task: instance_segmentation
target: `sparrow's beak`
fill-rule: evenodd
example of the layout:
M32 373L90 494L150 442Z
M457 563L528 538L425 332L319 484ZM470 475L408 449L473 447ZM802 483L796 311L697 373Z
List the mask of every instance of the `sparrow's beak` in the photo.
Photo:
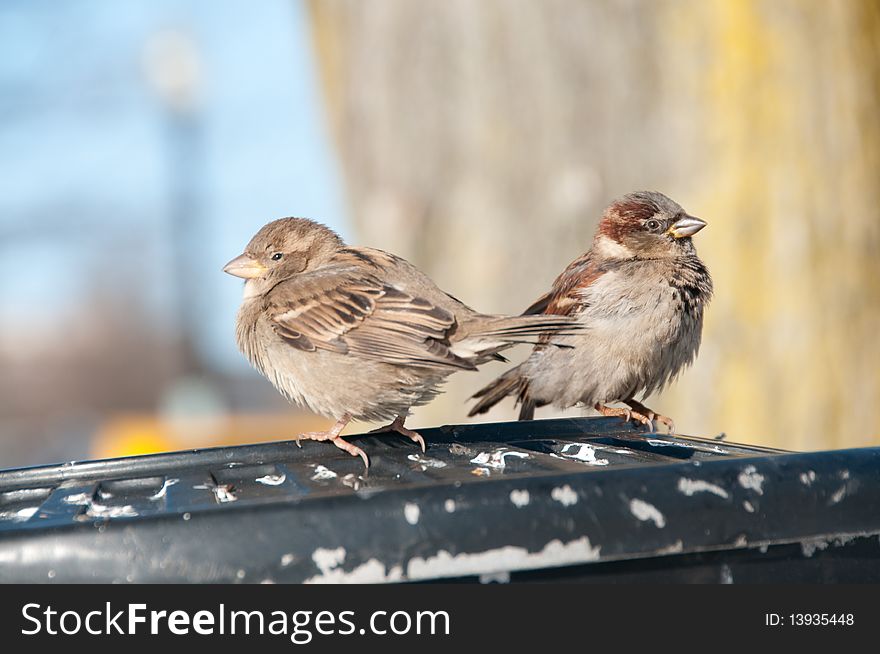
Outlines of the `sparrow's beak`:
M692 236L698 232L708 224L706 222L698 218L690 216L685 216L671 225L667 232L668 234L677 239Z
M249 279L262 277L267 270L267 268L247 255L243 254L228 262L222 271L231 275L245 279Z

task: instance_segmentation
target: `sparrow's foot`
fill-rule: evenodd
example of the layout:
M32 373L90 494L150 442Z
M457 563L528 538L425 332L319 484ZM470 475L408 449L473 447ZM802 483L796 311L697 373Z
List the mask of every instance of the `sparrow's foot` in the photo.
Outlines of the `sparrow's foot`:
M417 432L404 427L405 416L397 416L393 422L389 425L372 430L367 433L384 433L394 431L409 438L419 445L423 453L427 450L423 437Z
M624 402L634 409L633 410L649 417L652 421L655 420L666 426L670 434L675 433L675 428L674 421L670 418L666 416L658 414L642 404L632 399L629 399Z
M653 415L649 417L637 410L626 408L617 408L605 406L598 402L594 407L601 415L608 417L619 417L623 418L625 422L633 421L647 426L649 431L653 431Z
M341 437L340 434L352 417L346 414L340 420L336 422L332 428L326 431L310 432L306 432L299 434L296 438L298 447L301 440L329 441L342 450L354 456L360 456L364 463L366 469L369 469L369 460L364 450L348 442Z

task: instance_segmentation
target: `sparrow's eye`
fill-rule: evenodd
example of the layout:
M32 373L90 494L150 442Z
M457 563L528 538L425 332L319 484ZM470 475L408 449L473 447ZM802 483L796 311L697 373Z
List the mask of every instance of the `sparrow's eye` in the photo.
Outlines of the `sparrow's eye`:
M653 219L648 221L647 221L645 225L647 229L651 231L655 231L659 229L660 225L658 221Z
M273 261L277 261L281 259L283 256L283 254L279 252L272 255L271 258Z

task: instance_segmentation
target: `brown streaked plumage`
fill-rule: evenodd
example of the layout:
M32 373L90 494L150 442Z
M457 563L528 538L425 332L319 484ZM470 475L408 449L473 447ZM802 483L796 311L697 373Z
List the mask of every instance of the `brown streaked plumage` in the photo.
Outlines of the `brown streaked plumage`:
M602 413L637 420L652 429L654 418L674 429L673 421L654 412L634 399L640 394L643 399L672 380L696 355L700 342L704 308L712 294L712 282L706 267L696 254L691 237L706 223L687 214L679 205L658 192L638 192L617 199L605 210L590 250L570 264L553 283L552 289L529 307L524 314L560 315L575 318L586 328L577 335L544 335L529 358L473 395L479 399L468 415L484 413L508 395L514 395L521 406L520 420L533 419L535 408L549 404L563 408L584 404ZM605 405L618 401L630 407L622 410ZM571 348L547 347L568 344Z
M253 237L242 255L228 263L223 270L246 280L236 327L237 342L245 357L289 399L319 414L338 419L330 431L301 434L300 439L329 440L338 447L369 462L364 451L339 437L349 420L392 420L391 424L379 431L396 431L425 446L421 435L403 426L411 408L426 403L439 393L444 379L457 370L472 370L488 360L505 360L498 352L526 339L573 328L576 322L563 316L501 316L480 314L437 287L426 275L401 258L380 250L346 245L338 235L323 225L303 218L285 218L268 223Z

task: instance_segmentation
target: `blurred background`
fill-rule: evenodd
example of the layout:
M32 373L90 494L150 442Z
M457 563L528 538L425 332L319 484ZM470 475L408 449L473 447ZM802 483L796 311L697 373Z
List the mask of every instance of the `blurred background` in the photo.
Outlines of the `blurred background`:
M5 0L0 5L0 467L285 438L331 423L291 407L236 352L233 329L242 283L219 271L266 221L288 215L313 217L339 230L347 240L396 252L423 268L440 286L483 312L522 312L570 261L588 248L602 208L623 192L660 189L710 225L695 239L717 285L697 363L649 406L674 417L682 433L802 450L880 445L880 5L874 0L485 0L401 0L129 1L78 0L64 3ZM415 412L408 426L463 422L468 396L505 367L495 364L453 377L444 396ZM489 414L490 421L515 417L510 400ZM562 414L545 407L538 418Z

